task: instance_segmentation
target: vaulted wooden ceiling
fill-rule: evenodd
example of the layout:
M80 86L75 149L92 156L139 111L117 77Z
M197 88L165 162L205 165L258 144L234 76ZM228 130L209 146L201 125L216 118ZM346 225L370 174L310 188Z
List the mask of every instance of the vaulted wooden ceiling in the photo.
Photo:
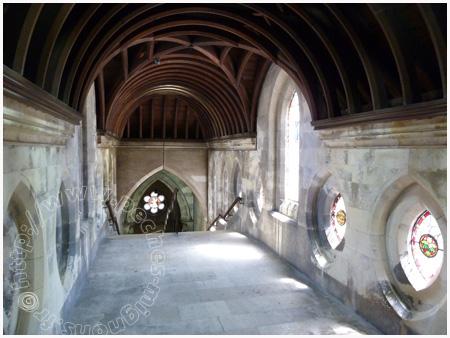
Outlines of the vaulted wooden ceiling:
M311 109L313 124L318 128L375 120L403 118L408 115L425 116L442 113L446 108L446 4L186 4L86 4L25 4L4 4L4 65L76 110L81 111L91 86L95 83L97 103L97 127L127 138L215 139L224 137L253 135L256 131L257 105L264 77L270 65L275 63L287 72L303 92Z

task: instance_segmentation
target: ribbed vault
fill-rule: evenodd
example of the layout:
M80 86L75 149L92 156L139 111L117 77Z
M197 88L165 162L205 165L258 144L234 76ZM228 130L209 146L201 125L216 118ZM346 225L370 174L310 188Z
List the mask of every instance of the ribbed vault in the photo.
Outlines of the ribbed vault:
M187 132L188 138L211 139L256 133L256 108L263 79L270 64L275 63L287 72L303 92L311 110L313 125L319 128L384 119L401 119L414 114L419 117L442 113L446 108L446 4L185 4L86 4L4 4L4 65L21 75L77 111L81 110L90 88L95 82L97 105L97 127L122 137L155 138L176 138L179 133L171 130L175 125L185 131L179 138L186 138L186 121L176 122L179 116L184 116L179 103L161 111L161 121L171 121L159 136L155 136L156 125L142 122L152 118L148 102L176 100L189 108L195 132Z

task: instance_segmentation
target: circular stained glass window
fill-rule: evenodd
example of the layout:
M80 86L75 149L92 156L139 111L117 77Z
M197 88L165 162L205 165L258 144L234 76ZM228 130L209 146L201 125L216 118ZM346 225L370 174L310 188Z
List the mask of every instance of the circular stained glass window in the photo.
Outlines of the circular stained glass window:
M144 209L149 211L154 214L155 214L159 211L163 210L165 207L165 196L157 193L158 192L153 191L150 195L147 195L143 198L145 203L144 205Z
M344 237L346 229L347 223L347 215L344 200L340 192L335 199L331 208L330 220L331 230L328 234L328 239L333 249L337 247L342 241Z
M444 247L442 234L436 220L428 210L425 210L416 220L412 228L410 236L410 249L413 262L424 281L429 285L439 273L443 264L444 254ZM413 286L416 283L412 282Z
M438 245L436 239L434 239L432 235L426 234L421 237L419 242L420 248L423 254L427 257L432 258L436 256L438 251Z

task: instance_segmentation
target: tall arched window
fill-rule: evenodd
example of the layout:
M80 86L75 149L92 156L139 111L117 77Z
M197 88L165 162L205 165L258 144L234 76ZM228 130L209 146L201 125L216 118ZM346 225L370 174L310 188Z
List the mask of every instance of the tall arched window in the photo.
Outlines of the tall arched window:
M295 90L291 98L286 115L285 124L285 177L284 181L285 185L285 199L289 201L296 202L298 201L299 172L300 126L300 120L299 97Z

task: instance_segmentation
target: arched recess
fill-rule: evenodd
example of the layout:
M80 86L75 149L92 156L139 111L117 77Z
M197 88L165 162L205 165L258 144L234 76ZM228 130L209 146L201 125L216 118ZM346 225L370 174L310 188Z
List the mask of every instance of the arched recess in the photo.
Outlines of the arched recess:
M405 255L408 245L411 245L408 235L408 230L412 227L423 210L429 210L437 221L444 243L444 251L447 247L447 220L445 212L440 205L428 182L415 172L403 172L386 183L382 193L376 201L371 216L371 225L370 232L377 235L372 236L372 246L376 255L375 266L379 285L386 298L392 307L401 318L412 322L432 317L446 303L447 295L447 285L446 281L447 267L446 253L440 273L431 285L422 290L418 291L412 286L402 266L401 260Z
M216 166L215 156L209 156L208 176L209 178L208 183L209 187L208 192L210 196L214 196L216 194L217 190L217 186L218 184L216 174L215 176L217 165ZM214 219L218 213L218 202L216 198L215 199L211 199L209 200L211 204L208 206L209 210L208 213L209 211L208 219Z
M286 160L285 155L285 120L292 94L296 91L304 102L303 93L290 76L278 66L272 65L269 69L262 90L258 107L258 123L257 127L258 137L257 141L259 157L263 156L268 159L266 163L262 163L261 167L262 171L261 175L267 177L272 177L273 182L265 182L265 191L266 203L271 203L267 207L272 210L276 209L284 213L288 214L287 209L289 209L290 217L295 218L297 204L288 202L284 203L285 195L285 164ZM304 117L304 111L300 110L300 115L301 123L306 120L311 121L311 116ZM305 103L305 110L309 111L309 107Z
M202 198L199 192L189 180L184 179L184 177L171 168L166 165L164 168L161 166L152 171L140 179L120 202L118 207L117 216L121 228L123 222L126 221L134 220L136 209L138 206L138 200L143 193L157 180L161 181L173 191L176 188L180 189L177 195L177 199L180 207L181 217L181 222L193 222L194 210L188 207L189 203L186 193L192 192L194 200L200 207L201 220L205 219L206 211L206 207L205 202L206 198Z
M233 162L231 171L230 180L231 181L228 196L228 203L225 207L227 211L231 205L237 197L244 199L240 203L234 206L233 210L230 214L231 217L229 218L227 228L239 230L244 226L242 218L244 217L242 210L241 204L244 204L247 198L246 193L244 197L244 191L242 183L242 175L241 166L238 159L236 157Z
M167 175L167 172L159 172L151 177L130 196L133 205L133 209L127 209L126 218L121 223L121 234L137 234L157 232L177 232L182 230L182 223L187 222L193 222L191 216L193 207L183 203L186 198L183 191L186 186L182 183L176 187ZM177 198L174 202L174 189L178 188ZM173 202L173 208L170 212L170 208Z
M261 216L264 205L264 190L263 179L261 176L261 170L258 164L253 164L249 172L249 181L251 184L248 190L244 203L248 206L249 216L251 221L254 225L257 223ZM249 228L250 224L248 221L247 228Z
M29 334L39 332L39 322L32 319L32 311L39 311L43 304L45 266L44 247L40 212L33 196L31 185L25 180L21 180L10 196L6 196L3 211L4 216L3 223L3 253L4 257L3 274L3 303L4 333L11 334Z
M78 206L78 200L73 198L71 192L66 187L71 185L68 169L64 171L58 196L58 206L55 212L56 216L55 242L56 250L56 269L59 273L61 283L65 290L67 291L72 283L75 257L80 248L80 244L77 240L78 228L77 214Z
M222 212L226 212L226 211L228 208L230 203L229 198L229 184L228 171L226 165L222 173L222 183L223 191L222 189L223 194L222 203Z
M347 193L341 189L339 182L335 178L331 171L326 168L322 168L312 180L307 191L305 221L307 225L307 230L314 260L318 264L321 269L327 269L334 263L336 256L335 250L342 251L345 246L345 237L338 243L334 242L335 238L332 236L331 215L331 210L336 197L340 194L346 200Z
M283 91L286 81L289 81L289 75L279 67L272 63L265 77L258 103L257 134L257 151L260 164L261 176L271 178L271 182L265 181L264 191L266 206L268 210L278 209L280 180L278 171L278 167L273 160L279 158L277 137L279 128L278 124L279 102L279 97Z
M108 167L105 167L106 170L103 170L105 164L102 157L100 157L100 161L96 165L94 173L95 181L94 180L95 188L95 193L92 197L94 200L95 219L96 229L100 230L102 226L104 221L103 202L103 181L104 181L103 177L107 172Z
M311 117L309 107L301 90L289 76L280 76L284 73L280 73L277 82L279 90L276 100L275 110L270 112L275 115L275 121L277 126L276 137L274 137L276 165L276 186L280 188L276 190L275 199L278 205L274 205L280 212L293 219L296 220L298 216L298 201L300 197L301 185L302 178L300 177L303 148L307 146L304 141L304 134L306 129L310 127ZM298 105L296 109L298 120L294 122L298 127L296 133L289 135L288 132L288 115L293 113L290 108L294 96L296 96ZM298 140L294 150L298 152L298 157L289 156L287 150L288 144L288 134L290 139L297 134ZM287 168L295 168L294 171L288 174ZM290 163L294 157L296 163ZM294 190L288 190L294 186Z
M218 169L214 174L215 178L217 182L217 190L215 191L216 195L217 205L217 213L212 217L216 217L219 213L223 214L226 210L226 205L225 207L226 202L224 199L225 194L225 190L229 188L224 186L224 173L226 169L226 163L225 154L221 152L218 165L215 167Z
M233 163L232 176L232 181L233 187L232 185L233 200L238 197L243 197L242 176L241 166L240 165L237 159L235 159Z

